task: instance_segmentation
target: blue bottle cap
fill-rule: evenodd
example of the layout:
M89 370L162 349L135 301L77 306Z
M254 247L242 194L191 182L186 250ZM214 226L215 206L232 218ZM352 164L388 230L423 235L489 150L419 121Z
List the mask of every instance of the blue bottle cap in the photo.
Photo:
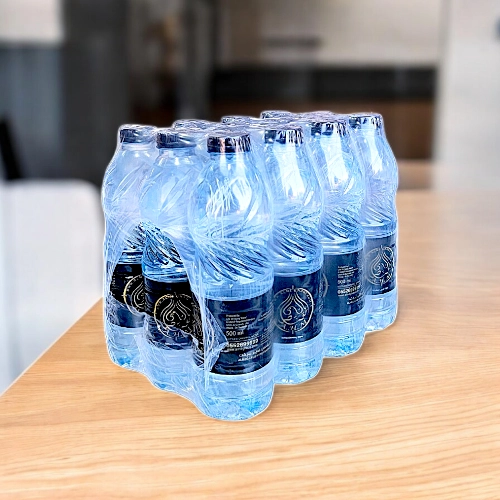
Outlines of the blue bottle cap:
M349 115L349 124L351 128L356 129L364 129L368 128L375 129L379 129L383 128L383 120L382 116L378 113L372 113L368 112L366 113L354 113Z
M211 132L207 139L207 151L210 153L229 153L250 152L250 135L240 128L232 127L227 127L229 128L215 130Z
M264 137L265 143L292 144L299 145L303 143L303 131L301 125L274 125L269 128L265 129Z
M334 134L343 135L347 134L347 118L341 115L336 115L335 117L327 118L322 118L322 119L318 117L315 121L311 123L311 136L330 136Z
M153 142L155 135L156 131L156 127L144 125L128 124L121 126L119 130L119 137L120 143L146 143Z
M195 147L196 143L195 138L188 132L184 132L169 128L158 130L156 136L156 147L159 149L171 149L180 148Z

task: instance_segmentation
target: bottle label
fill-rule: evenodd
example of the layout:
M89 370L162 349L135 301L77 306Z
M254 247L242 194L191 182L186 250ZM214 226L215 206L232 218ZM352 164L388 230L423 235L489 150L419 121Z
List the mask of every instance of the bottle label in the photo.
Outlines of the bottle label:
M145 308L148 324L147 332L148 340L156 346L164 348L181 349L190 347L192 342L190 336L193 332L193 295L188 281L166 283L144 278L145 288Z
M367 238L365 250L366 282L366 293L372 295L384 294L394 289L396 285L396 269L397 257L396 232L386 237L378 238Z
M139 328L143 326L144 299L144 283L141 264L124 264L118 263L114 268L110 284L110 295L117 301L126 307L121 308L108 304L107 311L110 322L120 327L133 328ZM108 273L112 265L108 262Z
M364 307L364 293L362 279L362 274L363 270L362 265L363 251L353 252L353 253L334 255L325 255L323 269L323 293L324 299L323 314L326 316L347 316L358 312Z
M212 369L213 373L232 375L247 373L260 369L271 361L273 353L272 324L273 310L272 297L272 288L263 295L251 299L235 301L227 301L207 300L208 308L215 318L227 339L228 344L221 352L218 359Z
M323 317L322 276L322 270L310 274L292 277L275 276L273 289L274 297L275 341L286 344L304 342L317 336L322 330Z

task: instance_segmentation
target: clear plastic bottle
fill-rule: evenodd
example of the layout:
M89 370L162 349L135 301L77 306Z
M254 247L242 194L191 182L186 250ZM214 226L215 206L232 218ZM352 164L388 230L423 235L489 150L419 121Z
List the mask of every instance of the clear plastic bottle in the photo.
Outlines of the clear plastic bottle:
M196 246L195 267L199 269L200 277L194 284L202 310L208 312L227 340L227 344L220 352L210 371L204 371L203 384L199 389L204 405L203 411L214 418L229 420L243 420L261 413L269 404L273 395L275 362L273 356L272 322L273 316L272 300L273 270L267 247L272 227L272 209L262 177L251 152L250 135L232 128L214 132L206 139L210 162L203 170L190 204L189 225ZM205 346L209 344L205 320L204 325ZM209 354L205 348L205 358Z
M145 234L145 244L142 261L145 290L145 307L144 340L140 345L145 373L153 384L159 388L183 393L191 388L190 372L193 338L199 331L194 313L194 301L183 259L194 258L194 246L188 229L186 200L191 194L194 182L201 169L202 161L195 153L196 142L190 134L172 129L162 129L157 132L156 141L159 154L151 173L144 185L141 201L141 218Z
M322 118L319 114L311 123L309 127L312 148L324 194L324 206L320 226L324 255L323 273L324 279L324 323L323 327L326 357L341 357L357 352L363 343L365 330L365 309L363 279L363 250L365 242L364 232L360 222L360 210L364 195L364 182L362 170L352 150L347 119L341 116Z
M366 276L367 323L366 328L368 332L384 329L394 322L397 314L398 299L397 280L397 230L398 224L395 200L398 183L398 175L397 162L385 136L382 116L375 113L359 113L350 115L350 123L358 148L358 154L364 167L366 190L366 194L361 213L361 220L366 234L365 260Z
M104 283L104 306L105 332L108 350L111 360L120 366L135 370L139 369L139 354L135 337L143 332L144 291L141 264L144 242L144 233L140 222L139 199L144 179L151 169L155 154L154 143L155 127L136 125L125 125L120 127L118 147L105 173L102 190L102 202L106 225L104 247L105 276Z
M275 275L273 290L275 318L275 347L278 351L279 359L275 381L282 384L297 384L313 378L319 371L322 365L324 344L322 335L323 319L322 275L323 251L318 229L323 205L323 195L315 169L306 151L302 128L298 125L276 125L270 120L264 125L263 138L263 154L270 187L271 198L274 205L274 225L269 247Z

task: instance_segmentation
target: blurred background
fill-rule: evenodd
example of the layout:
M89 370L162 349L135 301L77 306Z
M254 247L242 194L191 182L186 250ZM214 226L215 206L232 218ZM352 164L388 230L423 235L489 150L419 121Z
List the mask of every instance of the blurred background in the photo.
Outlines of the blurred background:
M216 120L226 114L258 114L263 109L355 111L378 111L384 116L388 138L400 163L400 189L472 190L500 188L500 139L500 0L170 0L0 0L0 180L0 270L0 393L101 296L101 251L103 227L98 190L106 167L115 149L117 126L128 121L166 126L176 119L195 117Z

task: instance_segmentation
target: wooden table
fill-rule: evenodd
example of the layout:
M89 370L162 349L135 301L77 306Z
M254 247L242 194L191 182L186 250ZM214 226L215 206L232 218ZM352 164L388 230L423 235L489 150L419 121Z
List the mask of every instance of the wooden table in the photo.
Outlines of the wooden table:
M369 336L360 352L344 360L326 360L318 378L297 387L277 387L270 409L251 421L235 423L216 422L202 415L191 403L175 395L156 391L143 376L118 368L108 360L104 342L100 303L95 306L29 369L0 400L0 498L94 499L143 498L223 498L240 499L322 497L340 499L459 499L500 498L500 193L451 195L414 191L399 194L400 234L400 310L397 322L389 330Z

